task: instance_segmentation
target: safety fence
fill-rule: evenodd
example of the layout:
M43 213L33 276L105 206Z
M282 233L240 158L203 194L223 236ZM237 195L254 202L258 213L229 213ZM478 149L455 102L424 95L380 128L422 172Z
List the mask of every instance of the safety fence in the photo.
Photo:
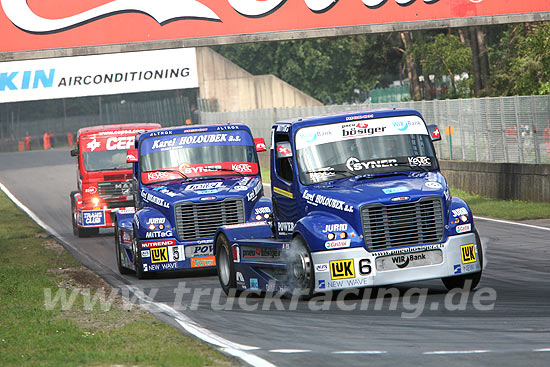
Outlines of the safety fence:
M263 137L269 145L270 128L274 122L293 118L354 111L360 111L387 108L411 108L420 111L428 124L437 124L442 132L442 141L435 144L439 159L488 162L523 163L550 163L550 95L542 96L522 96L402 102L374 103L355 105L338 105L307 107L283 108L230 112L201 112L201 123L243 122L250 126L255 137Z

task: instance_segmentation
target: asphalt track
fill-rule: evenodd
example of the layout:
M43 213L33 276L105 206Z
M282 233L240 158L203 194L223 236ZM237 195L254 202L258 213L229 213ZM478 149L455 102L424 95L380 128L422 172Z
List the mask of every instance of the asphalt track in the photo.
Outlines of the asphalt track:
M221 294L217 277L202 273L190 273L139 280L132 276L120 276L116 268L112 231L105 230L96 238L80 239L72 235L69 192L75 189L76 169L67 149L0 154L0 182L71 250L77 258L117 288L132 292L134 299L143 300L150 295L153 313L162 320L212 343L227 353L235 355L255 366L385 366L406 365L439 366L550 366L550 231L537 228L477 219L476 224L482 240L489 247L486 256L488 264L478 290L470 294L448 294L439 280L402 284L388 292L398 292L400 296L385 300L374 292L356 295L337 293L329 299L322 295L317 297L318 303L276 298L270 303L259 297L228 298ZM426 292L425 297L407 297L415 292ZM178 287L189 291L179 295L173 291Z

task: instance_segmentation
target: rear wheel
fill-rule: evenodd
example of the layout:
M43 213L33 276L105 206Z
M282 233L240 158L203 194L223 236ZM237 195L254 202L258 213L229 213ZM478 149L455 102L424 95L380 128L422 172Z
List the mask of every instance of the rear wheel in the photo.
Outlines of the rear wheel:
M220 234L216 240L216 260L218 276L221 286L225 294L228 295L233 288L235 291L237 286L236 281L236 276L231 248L230 248L228 239L224 234Z
M115 248L117 259L117 266L120 274L126 275L131 273L131 271L122 265L123 256L122 247L120 243L120 233L117 222L115 222Z
M301 236L297 236L292 239L290 246L290 254L288 260L288 267L290 287L293 291L301 292L305 298L309 298L313 295L314 287L314 281L313 264L311 254L304 240Z
M473 290L479 283L481 279L483 266L483 255L481 243L479 235L476 229L475 231L476 245L479 262L481 269L479 272L471 273L463 275L442 278L443 283L448 290L459 288L463 289L466 287L465 291L466 290Z

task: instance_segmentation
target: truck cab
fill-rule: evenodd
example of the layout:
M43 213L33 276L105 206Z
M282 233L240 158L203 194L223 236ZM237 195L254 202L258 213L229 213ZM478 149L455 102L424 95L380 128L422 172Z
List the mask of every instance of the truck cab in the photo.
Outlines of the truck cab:
M468 205L460 198L452 197L445 178L441 173L432 141L441 139L436 125L427 126L418 111L392 109L295 119L276 123L272 128L270 157L273 221L254 226L221 226L216 235L216 253L220 283L227 293L232 290L299 291L308 295L321 291L377 286L430 279L441 278L447 288L462 287L467 281L470 287L475 287L480 280L483 263L483 249Z
M76 174L77 190L70 193L73 233L79 237L87 237L98 234L100 228L108 228L113 227L115 213L119 210L132 212L134 199L130 191L130 181L132 177L132 166L126 162L126 150L133 147L136 134L147 130L158 129L162 125L154 123L140 123L138 124L122 124L93 126L80 129L77 133L74 149L70 152L72 157L76 157Z
M271 201L263 196L263 187L257 151L266 151L264 139L254 139L248 127L241 124L172 127L140 134L133 149L127 151L127 161L133 163L133 191L136 198L136 213L118 213L115 231L115 247L118 267L122 274L134 272L139 279L150 273L189 269L198 270L215 268L216 264L213 251L213 237L218 227L224 225L238 225L243 223L263 221L271 215Z

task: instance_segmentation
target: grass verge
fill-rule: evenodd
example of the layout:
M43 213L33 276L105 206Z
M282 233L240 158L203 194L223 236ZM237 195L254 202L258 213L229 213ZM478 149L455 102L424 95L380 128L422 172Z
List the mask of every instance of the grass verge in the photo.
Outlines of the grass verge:
M203 342L181 334L138 307L125 307L120 297L113 298L110 304L95 302L85 292L94 296L99 291L109 295L111 287L95 274L83 267L66 251L20 210L0 191L0 283L0 365L5 366L209 366L229 366L232 361ZM76 296L73 303L48 302L63 294Z
M477 195L468 193L458 189L451 188L452 195L464 199L471 209L474 215L513 220L526 220L550 218L550 203L529 202L513 200L503 200L484 197Z

